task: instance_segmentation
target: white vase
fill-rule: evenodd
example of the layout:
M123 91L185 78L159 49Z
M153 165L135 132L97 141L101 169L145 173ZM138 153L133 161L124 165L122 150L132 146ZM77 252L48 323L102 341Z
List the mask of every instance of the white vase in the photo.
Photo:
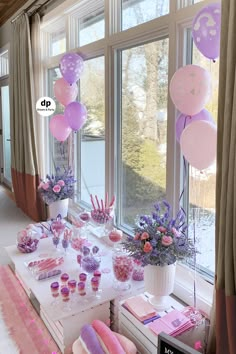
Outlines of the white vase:
M149 294L154 295L148 300L156 309L160 311L167 310L170 306L170 299L169 295L173 292L175 276L176 264L174 264L163 266L159 266L149 265L145 266L144 271L144 279L145 289Z
M68 199L59 200L48 205L48 219L56 219L59 214L60 214L62 218L65 218L67 215L68 211L68 207L69 199L67 198Z

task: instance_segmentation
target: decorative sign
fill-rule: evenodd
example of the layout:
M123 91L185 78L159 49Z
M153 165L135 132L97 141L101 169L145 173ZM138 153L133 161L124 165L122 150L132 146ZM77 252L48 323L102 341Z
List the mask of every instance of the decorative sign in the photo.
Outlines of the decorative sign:
M48 116L52 115L55 111L56 110L56 106L55 101L51 98L46 96L38 99L36 103L36 110L39 115L44 116Z
M199 352L183 343L180 341L162 332L158 336L158 349L157 354L199 354Z

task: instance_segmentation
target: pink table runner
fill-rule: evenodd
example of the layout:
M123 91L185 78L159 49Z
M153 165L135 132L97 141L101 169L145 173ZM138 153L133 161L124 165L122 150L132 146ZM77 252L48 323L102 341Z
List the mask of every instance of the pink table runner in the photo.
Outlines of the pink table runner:
M13 341L19 349L20 353L43 354L58 354L60 351L48 331L43 322L33 307L28 297L24 291L18 280L8 266L0 266L0 304L1 304L4 321Z

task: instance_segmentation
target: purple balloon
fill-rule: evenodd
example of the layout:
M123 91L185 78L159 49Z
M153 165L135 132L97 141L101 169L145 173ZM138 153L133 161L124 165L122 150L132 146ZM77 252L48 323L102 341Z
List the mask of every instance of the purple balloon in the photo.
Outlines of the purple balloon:
M84 66L83 60L78 54L74 53L67 53L61 58L60 63L60 70L63 77L69 84L72 84L78 81L82 72L83 72Z
M221 20L221 7L220 3L214 3L209 5L202 8L195 17L193 21L192 28L192 34L194 42L199 51L206 57L213 60L219 57L220 49L220 42Z
M67 122L71 129L75 131L79 130L84 124L87 118L87 111L86 107L82 104L78 102L73 102L66 106L64 114Z
M205 109L204 109L197 114L192 116L189 116L185 114L180 114L177 119L176 124L176 138L179 143L180 141L180 137L185 127L192 123L192 122L202 120L210 122L215 124L210 112Z

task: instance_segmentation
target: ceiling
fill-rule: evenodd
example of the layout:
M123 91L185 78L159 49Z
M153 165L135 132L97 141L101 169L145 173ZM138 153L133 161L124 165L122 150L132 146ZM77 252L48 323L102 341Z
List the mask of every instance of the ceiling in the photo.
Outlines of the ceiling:
M0 26L1 26L11 17L15 14L17 10L18 10L29 0L0 0Z

